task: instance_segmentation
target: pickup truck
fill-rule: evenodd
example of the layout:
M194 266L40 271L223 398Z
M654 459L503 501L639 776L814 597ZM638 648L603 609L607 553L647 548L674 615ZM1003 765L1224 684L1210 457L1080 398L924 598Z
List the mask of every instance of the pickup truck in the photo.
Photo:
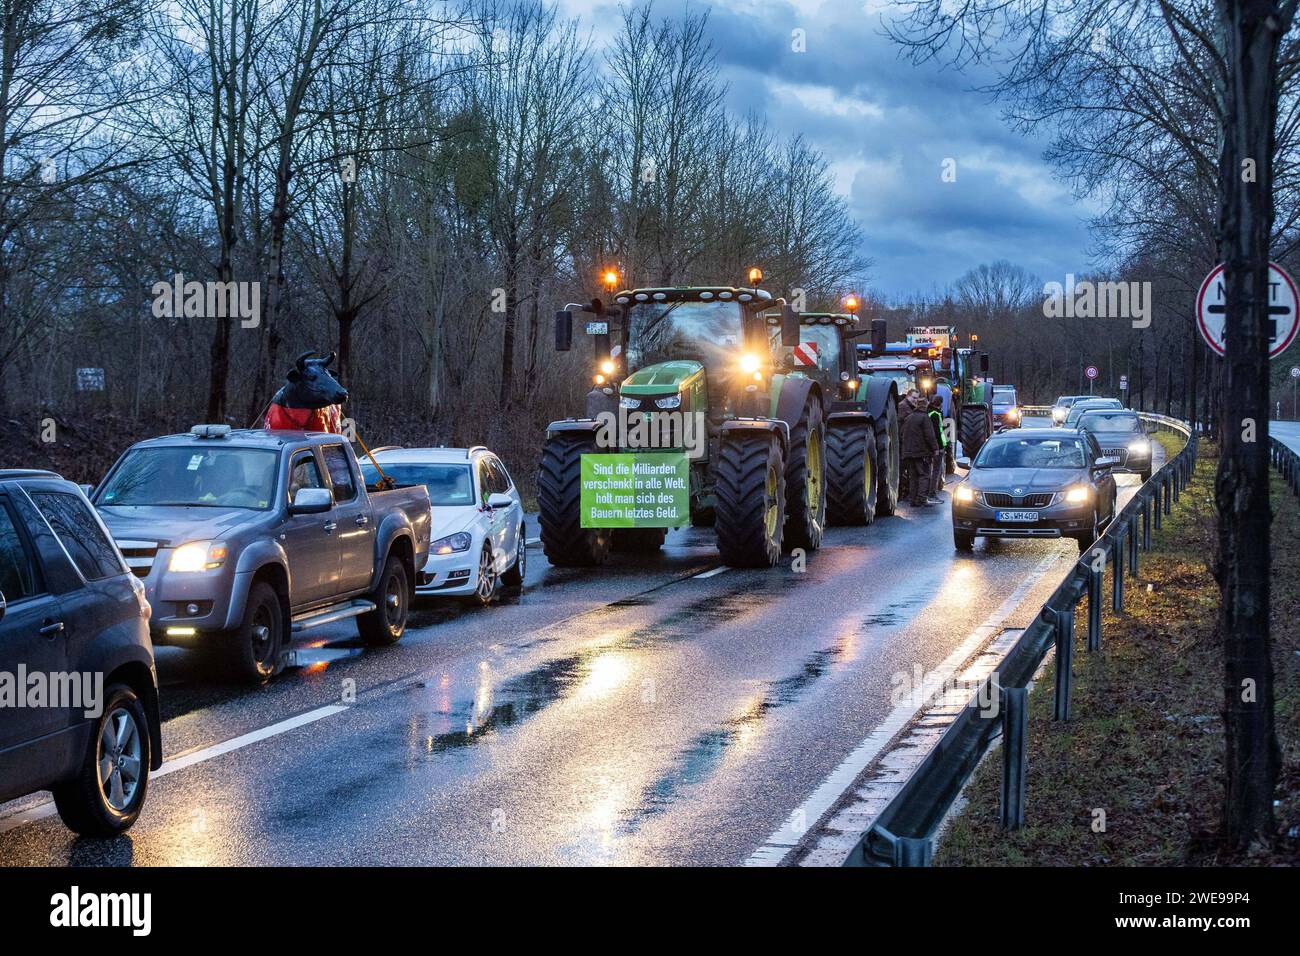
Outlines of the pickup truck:
M224 425L198 425L191 432L138 442L125 452L90 496L135 575L142 579L152 608L151 633L155 643L209 651L217 664L237 678L260 684L282 669L292 636L321 625L355 617L360 635L370 645L394 644L403 634L416 577L428 555L432 511L425 487L367 488L351 446L340 434L234 429Z

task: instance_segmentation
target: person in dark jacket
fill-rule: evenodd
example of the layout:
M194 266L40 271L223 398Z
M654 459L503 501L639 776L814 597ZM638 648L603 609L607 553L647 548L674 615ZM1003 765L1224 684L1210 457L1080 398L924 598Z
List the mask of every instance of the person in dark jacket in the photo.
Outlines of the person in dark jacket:
M901 457L907 470L911 505L915 507L929 506L930 502L926 498L930 465L939 446L930 417L924 413L913 413L908 415L902 426L901 441Z
M943 398L939 395L935 395L930 398L928 414L932 423L939 446L932 459L928 492L929 499L933 502L941 502L940 493L943 489L947 450L947 440L944 429L943 406Z

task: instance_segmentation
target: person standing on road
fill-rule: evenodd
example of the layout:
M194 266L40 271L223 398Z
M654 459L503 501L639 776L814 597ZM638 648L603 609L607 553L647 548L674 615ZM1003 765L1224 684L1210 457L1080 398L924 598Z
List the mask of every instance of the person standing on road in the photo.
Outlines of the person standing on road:
M927 497L934 503L940 503L944 482L947 452L947 440L944 429L943 408L943 398L939 395L935 395L930 398L928 416L932 423L939 448L934 454L930 469L930 480Z
M907 416L903 424L901 438L901 454L908 477L911 506L922 507L931 505L927 495L930 465L939 447L930 418L927 414L914 412Z

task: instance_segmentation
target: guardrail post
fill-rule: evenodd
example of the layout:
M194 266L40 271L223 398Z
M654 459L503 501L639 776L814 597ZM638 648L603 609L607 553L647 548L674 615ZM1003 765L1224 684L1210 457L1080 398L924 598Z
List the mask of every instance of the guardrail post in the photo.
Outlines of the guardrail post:
M1151 502L1149 498L1144 498L1142 505L1142 550L1149 552L1151 549Z
M1121 613L1124 609L1124 554L1125 540L1123 528L1117 532L1112 554L1112 608L1114 612Z
M1104 564L1100 569L1093 565L1090 569L1088 579L1088 626L1087 645L1090 652L1100 651L1101 642L1102 610L1101 604L1102 600Z
M894 847L894 866L899 867L929 867L932 862L932 842L927 838L897 837Z
M1070 714L1070 700L1072 684L1073 639L1074 623L1074 609L1072 605L1068 610L1059 612L1054 611L1056 667L1054 703L1054 719L1058 721L1068 721Z
M1161 530L1162 524L1164 494L1164 482L1160 481L1155 484L1152 514L1153 512L1154 526L1157 531Z
M1165 486L1163 500L1163 513L1168 516L1171 512L1172 500L1172 488L1173 482L1171 478L1167 476L1164 483Z
M1138 548L1139 544L1138 533L1138 520L1136 515L1129 520L1126 533L1128 548L1129 573L1136 577L1139 572Z
M1002 711L1003 753L1002 777L1000 792L1000 821L1003 829L1012 830L1023 828L1025 816L1027 737L1027 688L1003 688L1001 692Z

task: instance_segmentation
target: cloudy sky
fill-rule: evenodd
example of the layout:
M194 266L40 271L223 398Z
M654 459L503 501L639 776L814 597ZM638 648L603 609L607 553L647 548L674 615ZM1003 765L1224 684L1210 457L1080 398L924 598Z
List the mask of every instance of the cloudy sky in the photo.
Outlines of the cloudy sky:
M712 36L734 111L759 111L781 134L801 133L831 161L838 187L865 232L865 251L873 260L871 287L886 298L946 285L974 265L1004 257L1048 281L1087 270L1089 239L1084 221L1092 209L1075 201L1042 159L1043 140L1027 139L1008 128L997 104L972 89L989 77L958 73L935 63L917 67L899 57L897 48L883 33L881 17L889 4L879 0L720 0L692 8L708 8ZM598 46L619 21L618 5L597 0L561 0L561 8L594 30ZM686 0L657 0L656 11L667 14L684 9ZM949 158L956 160L956 182L941 181L942 163ZM792 51L792 30L805 30L806 53Z

